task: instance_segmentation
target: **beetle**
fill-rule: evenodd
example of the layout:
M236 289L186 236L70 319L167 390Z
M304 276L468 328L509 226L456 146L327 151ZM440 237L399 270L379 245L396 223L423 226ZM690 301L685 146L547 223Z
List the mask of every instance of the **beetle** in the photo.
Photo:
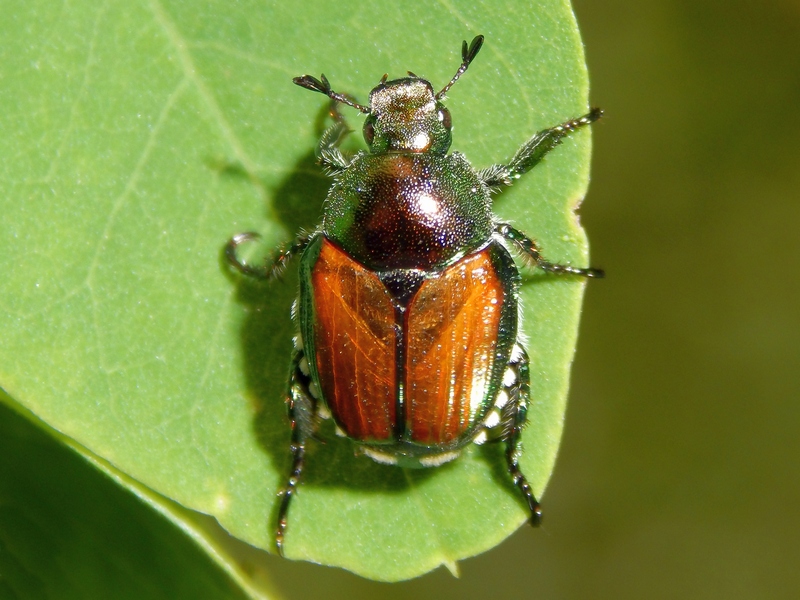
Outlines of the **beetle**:
M491 211L491 194L512 183L536 165L567 136L601 117L600 109L536 133L509 162L476 171L459 151L447 154L451 143L451 114L441 101L481 50L484 36L462 43L462 63L448 84L437 93L430 82L409 72L407 77L388 81L386 74L370 93L368 106L334 91L324 74L319 78L307 75L292 79L295 84L331 98L334 123L322 136L317 149L317 160L333 179L320 224L312 233L301 233L269 263L257 267L238 258L237 247L259 236L248 232L233 237L224 249L229 264L243 274L265 280L276 276L293 256L300 255L299 297L293 309L297 327L286 399L291 423L292 469L281 495L275 539L278 552L283 554L289 508L302 476L307 442L315 436L320 418L332 417L339 432L356 442L362 452L377 462L408 467L433 467L455 459L467 444L503 441L508 472L527 504L532 525L541 522L541 508L518 462L520 438L530 400L529 360L518 333L519 272L510 251L515 251L549 274L601 278L602 270L551 263L543 258L535 241L508 223L500 222ZM349 130L337 107L341 103L367 115L362 131L369 150L347 158L338 147Z

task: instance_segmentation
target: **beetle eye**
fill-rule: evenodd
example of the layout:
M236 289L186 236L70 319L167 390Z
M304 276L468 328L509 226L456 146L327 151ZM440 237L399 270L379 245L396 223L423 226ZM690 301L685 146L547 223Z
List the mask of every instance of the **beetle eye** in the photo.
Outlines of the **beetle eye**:
M372 144L374 137L374 123L371 121L366 121L363 129L363 133L365 140L368 145Z
M451 116L449 110L445 108L441 108L438 113L438 117L440 121L447 130L450 130L452 125Z

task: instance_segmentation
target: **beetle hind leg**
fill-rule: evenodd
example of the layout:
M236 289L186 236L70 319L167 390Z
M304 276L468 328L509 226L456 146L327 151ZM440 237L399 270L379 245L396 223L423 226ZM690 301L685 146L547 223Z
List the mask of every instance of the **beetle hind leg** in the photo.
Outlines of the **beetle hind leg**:
M520 343L515 343L503 380L503 385L495 404L494 415L487 418L487 437L489 441L502 441L506 444L505 455L508 470L513 482L519 489L529 508L531 525L539 525L542 518L541 507L519 465L518 458L520 450L520 442L521 432L527 421L527 412L530 400L530 379L528 355Z
M307 439L315 436L318 418L318 404L314 396L313 384L310 376L306 356L297 338L292 363L292 374L286 398L289 417L291 421L292 432L290 447L292 455L292 464L289 476L284 487L280 492L281 501L278 510L277 528L275 536L275 542L278 553L283 556L284 540L287 528L290 503L296 493L303 471Z
M502 409L501 423L502 431L502 438L506 444L505 454L508 470L513 482L520 490L529 508L531 525L537 526L541 523L542 513L540 505L519 465L518 459L520 448L520 442L521 432L527 421L527 412L530 400L530 383L529 360L527 353L518 342L513 350L504 382L507 386L508 401ZM516 375L515 381L511 381L510 373Z

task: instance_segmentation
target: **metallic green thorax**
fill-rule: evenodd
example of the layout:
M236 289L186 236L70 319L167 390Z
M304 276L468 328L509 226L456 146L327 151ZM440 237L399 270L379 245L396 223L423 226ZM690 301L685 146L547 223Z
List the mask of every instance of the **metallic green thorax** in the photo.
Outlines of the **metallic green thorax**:
M362 154L338 177L327 198L323 227L326 237L340 246L359 262L376 271L407 268L438 271L485 244L492 234L493 227L489 193L463 155L456 153L447 156L429 153Z

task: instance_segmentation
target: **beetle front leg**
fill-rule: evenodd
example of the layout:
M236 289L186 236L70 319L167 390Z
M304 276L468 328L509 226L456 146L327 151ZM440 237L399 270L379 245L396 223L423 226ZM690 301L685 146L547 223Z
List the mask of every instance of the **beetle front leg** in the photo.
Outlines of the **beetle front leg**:
M495 165L483 170L478 173L479 177L491 190L496 191L502 186L509 186L537 164L566 137L581 128L592 123L600 118L604 112L598 108L593 108L590 112L579 118L570 120L551 128L540 131L521 147L507 165Z
M283 547L288 521L288 513L291 501L296 493L302 475L307 440L315 435L318 420L317 411L317 402L314 397L311 388L312 383L308 370L306 359L302 348L297 348L293 357L292 366L292 374L287 395L287 406L292 429L291 443L292 463L289 478L280 493L281 501L278 511L278 522L275 537L275 542L278 553L283 557Z
M228 264L244 275L257 279L264 280L272 279L280 275L288 261L294 256L304 250L311 240L311 236L305 233L300 233L292 244L287 248L279 250L272 261L260 266L253 266L240 259L237 253L238 247L244 243L260 239L260 234L253 232L244 232L233 236L227 243L225 247L225 256Z
M548 262L542 258L536 242L520 231L510 225L505 223L496 225L495 232L501 236L506 240L512 243L539 267L548 272L556 274L569 274L592 278L600 278L604 277L604 273L601 269L587 268L580 268Z
M316 150L316 156L321 166L326 170L328 174L333 175L343 172L350 165L351 160L347 159L339 149L339 146L347 135L352 131L348 126L344 117L338 110L338 106L336 102L332 102L330 110L330 115L334 120L334 125L324 131L321 137Z

